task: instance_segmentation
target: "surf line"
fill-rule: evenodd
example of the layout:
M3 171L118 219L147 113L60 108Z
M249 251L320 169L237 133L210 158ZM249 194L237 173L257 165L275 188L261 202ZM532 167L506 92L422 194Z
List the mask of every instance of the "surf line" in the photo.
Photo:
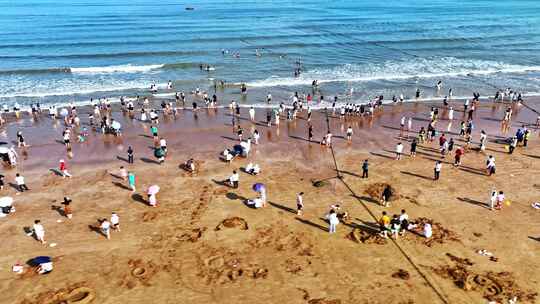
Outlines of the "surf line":
M451 304L446 298L435 286L428 278L399 244L394 239L390 238L392 242L398 249L401 253L434 292L443 304ZM359 197L350 186L344 180L342 175L341 175L335 155L333 145L329 145L337 174L336 178L342 182L356 200L360 203L373 219L377 222L377 219L372 211L368 207ZM330 132L330 125L328 113L326 108L325 112L328 132Z

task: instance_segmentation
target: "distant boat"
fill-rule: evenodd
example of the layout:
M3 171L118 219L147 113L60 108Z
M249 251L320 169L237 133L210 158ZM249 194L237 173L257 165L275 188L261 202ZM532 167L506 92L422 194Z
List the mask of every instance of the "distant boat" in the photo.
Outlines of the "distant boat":
M186 7L185 10L194 10L194 8L192 7Z

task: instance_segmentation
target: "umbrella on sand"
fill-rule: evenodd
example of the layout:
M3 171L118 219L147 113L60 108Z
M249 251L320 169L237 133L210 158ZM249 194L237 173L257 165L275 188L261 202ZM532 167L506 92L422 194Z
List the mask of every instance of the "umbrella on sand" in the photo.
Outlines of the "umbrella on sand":
M148 188L148 195L154 195L158 193L160 189L161 188L157 185L153 185Z
M12 206L13 202L13 198L8 196L5 196L0 198L0 207L7 207Z
M113 129L117 130L121 129L121 124L119 122L115 121L113 121L111 125Z
M35 267L41 265L39 264L49 263L52 261L51 257L47 256L38 256L32 259L31 259L27 262L30 266Z
M262 192L266 189L265 188L264 184L260 183L255 183L254 185L253 183L252 189L256 192Z

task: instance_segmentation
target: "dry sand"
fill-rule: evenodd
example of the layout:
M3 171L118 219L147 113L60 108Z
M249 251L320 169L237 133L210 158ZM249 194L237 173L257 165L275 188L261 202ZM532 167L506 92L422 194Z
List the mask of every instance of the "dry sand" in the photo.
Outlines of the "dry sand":
M7 125L1 139L14 140L16 131L22 129L30 146L27 156L17 169L3 170L7 181L11 181L17 170L25 175L31 191L18 196L8 185L2 192L15 198L16 213L0 220L3 253L0 257L0 303L303 303L316 304L359 303L487 303L487 298L504 302L516 295L521 303L540 303L537 293L540 289L540 212L529 205L538 198L540 183L535 180L540 170L538 132L534 128L529 147L517 149L513 155L505 154L503 145L492 142L502 135L499 128L505 105L483 102L476 116L475 141L481 128L488 131L488 152L497 158L497 174L489 178L483 174L485 155L477 152L466 152L460 170L445 163L439 182L431 181L434 162L438 157L436 142L419 146L417 157L394 161L392 152L399 138L399 121L402 115L413 117L414 130L428 124L429 103L387 106L373 118L329 119L334 138L335 163L331 149L307 141L306 120L288 121L282 119L279 129L249 122L244 108L242 125L248 134L255 127L261 132L261 144L254 147L250 157L225 164L217 159L218 153L236 142L228 110L191 112L186 110L175 120L162 121L159 128L169 144L170 158L161 166L153 162L149 126L117 115L125 130L122 139L93 133L86 144L74 144L73 157L68 162L74 178L63 179L46 170L57 166L59 158L67 158L65 148L58 142L63 126L44 117L37 122L27 118ZM396 214L405 208L411 218L432 222L435 236L430 241L410 232L396 241L378 238L376 220L383 210ZM136 173L139 192L153 183L161 186L158 208L151 208L124 188L122 181L110 175L122 165ZM39 255L49 255L55 259L55 271L45 276L12 274L11 265ZM262 174L256 177L241 173L239 189L229 189L212 181L224 179L251 161L261 164ZM339 224L335 235L328 234L324 217L330 205L337 202L350 214L349 222ZM109 242L92 228L98 218L109 217L113 210L120 215L122 232L113 231ZM255 196L250 185L259 181L268 185L268 207L256 210L246 207L242 201ZM399 195L389 208L382 207L370 196L376 183L389 183ZM501 211L487 210L488 194L492 187L504 191L512 203ZM25 234L24 228L41 218L48 243L58 243L54 248L44 246ZM515 109L511 134L523 123L535 123L536 114L521 105ZM69 220L53 209L66 194L73 199L73 219ZM178 166L191 156L202 162L202 170L192 177ZM315 113L313 120L317 141L326 133L326 123L322 113ZM305 213L296 217L295 194L304 191ZM129 165L123 161L128 144L135 147L135 165ZM370 178L361 179L361 162L370 159ZM351 145L342 138L349 124L356 130ZM456 111L452 133L458 130L462 113ZM479 249L488 249L498 260L476 254ZM313 181L326 180L322 187L313 187ZM265 120L264 110L258 110L257 119ZM442 120L437 128L446 129L448 121Z

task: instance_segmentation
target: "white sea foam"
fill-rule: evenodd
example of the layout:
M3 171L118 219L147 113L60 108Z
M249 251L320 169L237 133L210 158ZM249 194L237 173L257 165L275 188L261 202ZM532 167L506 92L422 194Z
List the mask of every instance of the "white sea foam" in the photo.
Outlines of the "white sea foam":
M306 71L299 77L283 77L273 76L263 80L252 81L247 84L250 87L300 86L305 85L310 85L314 79L320 83L341 82L363 82L387 80L393 80L442 78L481 75L487 75L499 73L506 73L510 74L525 73L535 71L540 71L540 66L528 66L509 64L501 62L480 60L462 59L450 57L425 59L419 58L407 61L389 61L379 64L367 64L363 65L353 64L349 64L334 68L328 69L318 69Z
M88 67L72 68L69 70L73 73L86 74L98 74L119 73L140 73L147 72L161 68L165 65L161 64L155 65L144 65L140 66L128 64L124 65L111 66L95 67Z

